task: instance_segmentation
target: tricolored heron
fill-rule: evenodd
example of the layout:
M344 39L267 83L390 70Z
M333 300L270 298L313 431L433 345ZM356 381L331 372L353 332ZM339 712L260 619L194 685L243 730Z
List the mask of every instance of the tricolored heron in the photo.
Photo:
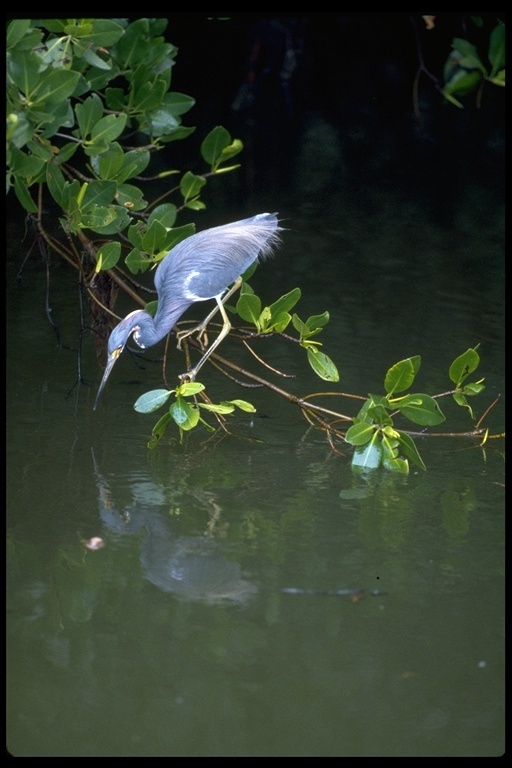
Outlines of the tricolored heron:
M263 259L271 254L279 241L279 234L283 229L278 225L277 213L262 213L249 218L201 231L185 239L172 248L157 267L154 280L158 298L157 310L154 317L144 310L137 310L129 314L112 330L108 342L108 358L94 406L95 410L102 391L115 362L124 348L131 334L135 342L142 348L153 346L168 334L185 311L195 302L215 299L217 305L201 324L190 331L178 334L179 342L185 336L197 331L203 333L208 323L216 312L220 310L224 327L196 365L184 375L189 381L193 381L204 362L229 332L231 326L223 304L241 284L241 276L258 258Z

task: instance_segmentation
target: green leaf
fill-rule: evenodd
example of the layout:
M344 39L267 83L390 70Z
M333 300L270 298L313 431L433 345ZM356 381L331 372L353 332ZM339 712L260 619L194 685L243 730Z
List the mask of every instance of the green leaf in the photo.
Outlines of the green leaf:
M148 449L154 449L158 444L161 439L165 433L168 425L172 420L172 415L168 412L161 417L157 423L153 428L151 437L147 445Z
M295 305L301 297L301 290L297 287L286 294L282 296L270 305L271 317L274 318L283 312L288 313Z
M394 459L398 458L398 451L399 441L395 438L391 438L381 431L381 444L383 452L383 459Z
M164 134L159 134L158 139L160 143L182 140L189 137L196 130L195 127L186 127L179 125L172 133Z
M40 56L41 62L56 69L62 68L69 69L71 64L70 47L69 39L65 37L61 37L46 41L46 50L42 45L37 54ZM41 67L42 71L48 67Z
M84 50L83 58L90 66L105 70L112 70L112 60L110 57L102 58L92 49L89 48Z
M31 140L34 135L35 131L34 127L28 119L26 114L9 113L7 117L7 139L11 144L20 149L26 145Z
M177 394L184 397L189 396L193 396L205 390L205 386L199 382L185 382L178 387Z
M155 219L169 231L174 225L177 217L177 209L175 205L169 203L165 203L158 206L152 210L148 218L147 223L149 227Z
M134 67L136 63L143 59L147 51L147 47L151 44L151 39L150 20L146 18L140 18L127 26L116 47L119 58L123 68L130 69Z
M425 394L418 393L413 395L408 395L392 403L404 416L414 423L423 426L435 426L445 421L445 417L440 408L436 400L430 396Z
M116 193L117 187L116 183L111 181L96 180L92 182L82 185L83 194L82 198L78 200L80 208L83 212L92 213L97 206L105 206L113 200Z
M301 340L308 337L309 333L309 329L307 325L299 318L297 314L294 313L292 317L292 322L293 326L300 336Z
M169 410L172 417L181 430L187 431L193 429L199 421L200 416L199 409L191 404L182 397L177 396L176 400L171 406Z
M451 103L458 108L463 109L464 105L444 90L443 89L443 94L446 99Z
M483 75L487 74L485 67L482 62L478 53L476 46L470 43L464 38L454 38L452 42L452 47L454 50L452 54L458 66L466 69L478 69Z
M245 412L254 413L256 412L256 408L252 404L247 401L239 399L233 399L228 402Z
M65 100L57 105L52 105L50 113L46 113L46 117L45 122L41 121L41 127L40 138L51 138L61 128L69 128L73 127L75 121L73 111L69 100Z
M81 227L89 229L99 234L106 235L117 234L125 229L130 224L130 217L125 207L114 205L108 206L96 206L92 212L81 215Z
M255 293L251 287L247 282L257 269L259 263L257 259L245 270L242 276L243 282L241 289L242 293L246 291L251 293Z
M263 331L269 332L273 331L279 333L283 333L289 324L291 322L292 318L290 314L286 312L282 312L273 318L270 318L267 326L263 327ZM271 309L267 308L269 313L270 317L270 310ZM260 318L261 321L261 315Z
M209 133L203 141L201 145L201 154L206 163L213 167L224 149L231 143L231 137L228 131L221 126L215 126Z
M491 77L495 77L499 71L505 68L505 24L499 21L497 25L490 33L488 58L492 66Z
M191 172L186 172L183 176L180 182L180 190L185 202L187 202L198 195L203 186L206 184L206 180L202 177L196 175Z
M129 184L119 184L117 190L116 198L119 205L124 207L129 211L139 211L144 210L147 206L147 202L143 197L143 193L140 188Z
M145 226L141 222L137 222L129 227L127 235L129 241L133 247L143 251L142 238L143 234L145 230Z
M95 173L100 179L107 180L114 180L123 167L124 163L124 153L121 146L118 142L112 142L107 151L100 155L96 155L91 158L91 166Z
M467 409L471 418L475 419L473 410L471 406L464 395L460 392L455 392L453 395L453 399L458 405Z
M18 50L14 50L7 55L7 83L12 82L21 92L25 96L27 101L32 100L32 95L35 91L40 81L40 60L32 51Z
M478 381L480 382L475 382L464 385L460 391L464 394L470 396L474 396L481 393L485 390L485 385L482 384L483 380Z
M151 156L149 150L143 149L128 150L124 155L122 167L116 175L116 179L122 183L129 179L139 175L146 169L149 164Z
M389 395L406 390L411 386L419 370L421 363L421 356L415 356L403 360L395 364L387 371L384 382L384 386L385 390Z
M382 457L382 448L378 440L378 434L374 433L371 440L363 447L360 446L355 448L352 458L351 464L353 468L360 470L372 470L376 469L381 465Z
M330 317L329 312L325 311L325 312L319 315L314 315L309 317L306 321L306 325L310 330L311 332L319 330L325 326L329 321Z
M59 166L52 163L48 163L46 169L46 179L49 191L55 201L66 211L66 207L64 201L64 192L66 183L65 178Z
M158 305L158 301L154 300L149 302L145 305L144 310L153 317L155 316L157 309Z
M226 403L215 404L211 403L198 403L199 407L214 413L225 415L232 413L235 409L234 405Z
M75 112L77 120L80 137L85 141L90 135L94 127L100 120L103 114L103 105L99 96L94 93L89 96L83 103L77 103L75 107Z
M236 306L236 311L241 318L247 322L254 324L259 331L259 318L261 311L261 301L258 296L249 293L245 293L239 296Z
M195 198L190 200L185 203L187 209L193 210L196 211L203 210L207 207L206 206L202 201L197 198Z
M129 98L127 93L124 89L115 87L107 87L104 92L105 96L105 102L108 109L117 112L126 112L128 109Z
M61 199L60 204L63 210L72 213L78 210L78 197L80 190L80 182L75 178L72 182L64 182L64 186L61 192Z
M69 142L60 148L54 159L60 165L66 162L68 162L75 153L78 148L78 144L74 142Z
M125 264L132 274L136 274L139 272L143 273L151 266L152 262L146 256L142 255L140 249L135 246L128 254L125 259Z
M451 95L461 97L466 95L477 88L482 81L483 77L479 71L474 70L470 72L463 70L459 70L452 77L449 83L446 84L443 89L443 95L447 98Z
M176 92L170 92L165 95L164 104L169 113L177 116L184 114L189 111L196 103L195 99L182 93Z
M217 159L212 168L216 172L222 173L233 169L238 167L238 165L233 166L229 168L219 169L219 165L226 162L238 154L243 150L243 144L241 140L235 139L231 144L223 149L220 155Z
M111 19L101 18L91 19L91 24L86 24L82 27L75 27L75 35L84 41L95 47L107 47L112 46L120 40L125 31L124 26Z
M23 177L29 186L40 178L44 178L44 172L46 164L44 160L34 154L28 154L16 148L12 148L10 153L11 165L17 176Z
M34 27L29 29L18 43L9 50L8 53L15 50L28 50L32 51L41 50L43 47L43 30Z
M389 471L406 475L409 474L409 466L407 460L400 458L391 458L384 456L382 462L382 466Z
M119 137L123 131L125 127L127 119L127 115L122 113L118 115L108 115L100 119L94 126L91 133L91 141L92 145L105 143L109 144Z
M165 389L157 389L145 393L138 398L134 405L135 410L140 413L151 413L164 405L172 393L172 391Z
M408 435L402 432L398 432L398 439L402 453L418 467L423 470L427 469L420 455L412 438Z
M34 106L45 104L49 105L58 104L71 96L75 90L81 75L77 72L66 70L52 70L42 75L36 87L31 94L31 100Z
M160 262L174 246L191 235L195 233L195 225L191 223L180 227L176 227L172 229L166 230L166 235L163 248L161 253L157 254L155 258Z
M223 174L228 173L241 167L240 164L236 164L231 166L225 167L218 167L216 166L213 170L214 175L219 175ZM223 158L221 156L220 160L221 162Z
M163 79L158 78L152 82L145 78L151 75L148 71L147 75L144 73L144 79L136 87L133 98L134 103L133 107L135 112L145 112L156 109L162 102L166 89L166 84ZM174 124L177 124L176 118L172 117Z
M388 398L384 396L372 394L370 393L367 399L362 406L357 416L357 419L369 423L373 423L373 419L371 415L376 408L382 407L387 409L389 406Z
M495 85L501 87L505 87L505 70L500 70L502 71L498 72L496 76L488 78L489 82L490 82Z
M353 424L347 431L344 439L348 443L354 446L362 446L367 444L371 440L375 430L371 425L365 422L359 422Z
M142 238L143 246L143 250L150 255L160 252L163 248L166 240L167 232L166 228L158 220L153 220L150 226L146 230Z
M106 243L97 251L97 257L96 272L98 272L102 269L105 270L113 268L118 263L121 253L121 244L118 242L109 242L111 243Z
M478 367L480 362L480 358L475 348L470 348L465 352L456 358L452 363L449 369L449 379L458 387L460 387L465 378L474 372Z
M31 26L31 19L15 19L8 23L7 31L6 42L8 49L15 46L19 43Z
M271 313L269 307L264 307L261 311L260 315L258 319L258 325L261 330L268 332L271 318Z
M26 211L35 214L39 211L38 210L37 206L31 197L26 184L24 180L18 177L15 177L14 184L14 190L17 198Z
M66 19L63 29L63 32L67 35L78 38L82 35L90 34L92 30L92 20L83 18L78 20L72 19Z
M308 347L307 350L308 360L315 373L322 379L326 381L335 382L339 382L339 373L333 361L324 353L313 347Z
M387 402L385 403L380 403L373 405L367 409L367 414L372 420L372 422L377 424L381 427L390 427L393 423L388 411L389 406Z
M55 156L55 148L53 148L48 140L30 140L27 145L27 150L33 155L41 159L46 163L52 161Z

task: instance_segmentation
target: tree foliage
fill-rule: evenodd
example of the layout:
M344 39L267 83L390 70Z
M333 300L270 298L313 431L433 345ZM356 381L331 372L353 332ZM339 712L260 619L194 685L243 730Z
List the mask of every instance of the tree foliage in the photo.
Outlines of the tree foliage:
M450 51L445 61L442 73L439 77L430 71L417 34L417 47L419 66L413 91L416 116L420 118L420 110L418 104L418 86L421 75L427 76L437 89L448 102L460 109L464 109L464 99L469 95L476 95L476 101L479 106L485 84L505 88L505 23L498 18L494 27L489 31L487 39L487 50L481 50L471 41L472 35L484 25L482 17L475 15L470 17L468 24L464 23L466 31L465 36L459 35L453 38ZM440 17L433 15L423 15L422 19L426 30L431 33L436 27Z
M123 290L148 311L155 308L141 299L132 277L153 267L180 241L194 232L193 224L179 225L178 214L184 210L198 211L206 207L200 196L208 179L239 167L231 163L244 147L221 126L216 126L203 138L200 150L205 169L203 174L162 166L161 151L172 142L185 140L196 130L181 121L194 104L194 98L170 89L178 49L164 38L167 19L81 19L13 19L7 27L7 191L13 190L21 206L35 219L39 237L77 271L89 301L92 327L102 356L118 290ZM315 398L344 396L341 392L315 393L301 398L213 353L210 360L235 380L250 386L264 386L299 407L309 424L324 431L334 451L349 444L354 450L352 464L355 469L383 467L394 472L409 472L409 463L425 468L411 432L401 425L403 421L428 429L446 420L438 401L448 394L473 417L467 398L483 392L483 381L466 381L479 365L477 349L469 349L452 363L449 372L451 390L436 396L410 391L420 367L420 356L400 360L385 374L382 393L358 398L361 406L353 417L314 402ZM258 362L278 374L254 352L250 342L271 335L303 349L311 369L325 382L338 383L339 371L317 338L330 319L327 310L303 320L294 310L302 294L296 287L266 307L248 284L247 273L237 303L229 309L244 324L233 331ZM148 447L156 447L170 425L176 425L181 436L198 426L226 429L226 417L236 411L253 412L255 406L241 398L212 403L202 383L181 380L178 386L148 392L136 401L135 410L148 414L172 402L153 429ZM497 85L504 85L504 24L499 24L491 35L488 57L491 65L489 72L468 40L454 40L452 53L447 59L443 96L459 107L458 96L487 80ZM57 206L63 238L52 235L44 217L48 198ZM156 182L173 181L164 194L148 200ZM186 342L186 355L200 343L192 338ZM479 422L471 434L488 438Z

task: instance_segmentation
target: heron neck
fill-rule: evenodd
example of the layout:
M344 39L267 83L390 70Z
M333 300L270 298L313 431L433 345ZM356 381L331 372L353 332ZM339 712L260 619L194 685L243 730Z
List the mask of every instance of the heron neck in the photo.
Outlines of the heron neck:
M170 308L164 306L162 300L159 300L156 314L153 318L147 313L143 311L145 316L148 318L141 326L138 336L140 342L146 347L153 346L166 336L172 329L182 315L191 304L190 301L176 303Z

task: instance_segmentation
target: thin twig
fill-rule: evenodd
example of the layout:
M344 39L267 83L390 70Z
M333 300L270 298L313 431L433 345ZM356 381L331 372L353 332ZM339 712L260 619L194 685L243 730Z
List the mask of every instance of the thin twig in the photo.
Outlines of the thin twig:
M242 342L247 349L255 358L262 365L271 371L284 378L295 378L295 374L287 374L271 366L258 356L245 340L242 340Z

